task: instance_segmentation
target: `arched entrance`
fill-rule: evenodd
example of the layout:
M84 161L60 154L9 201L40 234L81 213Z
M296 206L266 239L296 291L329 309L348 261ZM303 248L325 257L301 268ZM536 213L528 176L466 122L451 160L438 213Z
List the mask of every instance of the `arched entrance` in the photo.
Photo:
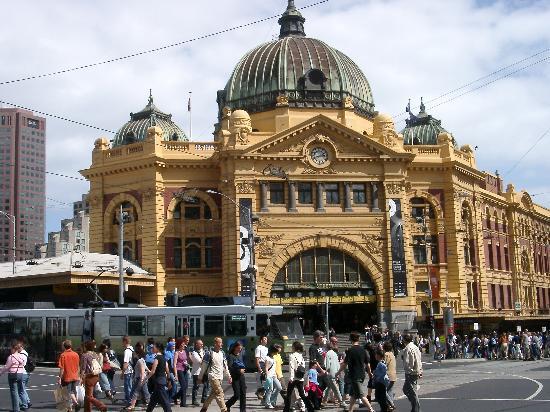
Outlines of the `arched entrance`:
M325 329L326 309L328 303L329 324L339 333L354 330L362 330L366 323L372 324L377 322L376 289L371 276L362 263L353 256L339 249L331 247L313 247L300 252L289 260L279 270L272 285L270 295L270 302L282 304L286 307L293 305L288 309L303 317L304 332L309 333L318 328Z

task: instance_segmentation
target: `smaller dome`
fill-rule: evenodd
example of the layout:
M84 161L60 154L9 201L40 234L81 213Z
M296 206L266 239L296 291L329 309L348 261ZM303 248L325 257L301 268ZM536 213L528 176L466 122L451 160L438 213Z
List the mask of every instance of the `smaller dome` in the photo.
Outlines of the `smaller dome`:
M442 132L453 136L441 126L441 121L426 113L426 107L421 99L420 111L417 115L413 115L410 108L410 100L406 110L409 112L410 118L406 120L406 127L400 131L404 138L403 145L438 145L438 137ZM453 145L457 146L454 138L452 138Z
M112 147L135 143L146 139L147 135L147 128L155 126L160 127L163 132L163 141L188 141L188 139L183 131L177 124L172 121L172 115L163 112L156 107L153 102L153 97L150 91L150 94L147 106L137 113L130 113L131 120L121 127L117 132L112 141Z
M374 118L374 122L386 123L390 122L393 123L394 121L393 117L390 115L384 113L380 113Z
M231 116L231 120L242 119L250 119L250 115L244 110L236 110L232 112Z

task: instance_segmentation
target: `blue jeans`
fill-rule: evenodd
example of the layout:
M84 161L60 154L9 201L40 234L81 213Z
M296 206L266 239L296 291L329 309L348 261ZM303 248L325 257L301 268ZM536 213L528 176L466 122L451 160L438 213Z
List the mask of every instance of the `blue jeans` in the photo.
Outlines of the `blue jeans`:
M282 388L279 380L275 377L268 377L264 385L265 391L264 399L267 406L271 405L275 406L278 395Z
M19 393L19 397L21 406L21 408L28 409L29 406L31 402L27 391L28 384L30 376L28 373L24 373L22 379L22 389Z
M19 395L23 390L23 374L19 373L8 373L8 380L11 398L12 408L12 412L20 412L20 402Z
M168 391L169 393L169 397L172 401L176 396L176 395L178 392L178 384L172 372L169 376L169 381L170 381L172 385L172 389Z
M133 379L133 374L129 373L130 374L124 374L124 387L125 401L127 405L129 405L131 401L131 395Z
M187 392L190 374L188 371L177 370L178 377L179 387L180 388L174 398L180 400L180 405L183 406L187 405Z
M107 374L102 372L99 376L99 383L101 388L103 392L109 392L112 390L111 389Z

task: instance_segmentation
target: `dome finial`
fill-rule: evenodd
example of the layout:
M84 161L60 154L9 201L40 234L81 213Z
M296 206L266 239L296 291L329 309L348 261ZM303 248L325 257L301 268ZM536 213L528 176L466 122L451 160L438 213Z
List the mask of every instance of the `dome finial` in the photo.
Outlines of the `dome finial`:
M154 104L153 103L152 88L151 90L150 88L150 92L148 101L148 105Z
M423 101L423 97L421 97L420 112L421 113L425 113L425 109L426 109L424 104Z
M305 37L304 25L305 19L298 10L295 6L294 0L288 0L288 4L286 10L278 21L281 27L279 39L290 36L300 36Z

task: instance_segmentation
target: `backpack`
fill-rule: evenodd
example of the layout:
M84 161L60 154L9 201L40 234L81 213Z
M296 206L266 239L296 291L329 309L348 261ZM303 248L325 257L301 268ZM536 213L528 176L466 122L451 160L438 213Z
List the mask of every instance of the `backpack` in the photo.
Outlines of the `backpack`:
M90 373L95 376L99 376L102 372L102 367L96 357L94 357L92 358L91 367L91 371Z
M30 373L34 371L36 367L36 364L34 360L30 355L25 355L23 352L22 354L27 357L27 361L24 368L27 373Z

